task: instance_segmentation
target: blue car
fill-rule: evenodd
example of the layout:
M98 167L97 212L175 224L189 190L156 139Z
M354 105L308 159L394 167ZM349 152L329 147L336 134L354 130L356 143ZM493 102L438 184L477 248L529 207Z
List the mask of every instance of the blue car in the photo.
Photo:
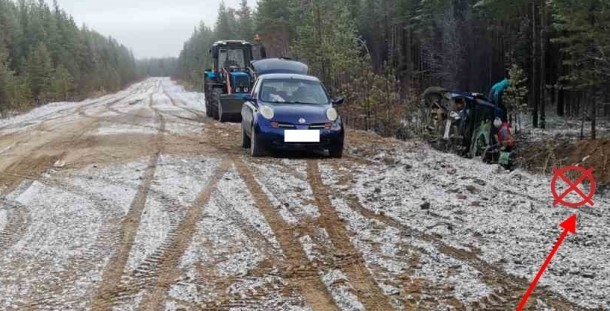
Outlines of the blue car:
M269 150L292 150L321 151L328 150L330 156L338 158L342 156L344 141L344 128L341 118L335 108L343 103L343 98L331 99L320 80L315 77L299 73L287 73L286 66L282 66L284 73L265 72L264 74L259 73L251 94L244 96L245 102L241 110L242 121L241 125L242 147L249 148L253 157L262 156Z

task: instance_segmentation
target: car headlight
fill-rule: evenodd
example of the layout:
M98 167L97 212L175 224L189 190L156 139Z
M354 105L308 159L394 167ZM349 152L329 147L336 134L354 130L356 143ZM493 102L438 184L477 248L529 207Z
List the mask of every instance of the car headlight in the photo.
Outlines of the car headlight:
M267 119L270 120L274 117L274 112L272 108L268 106L262 105L259 110L262 116Z
M326 114L327 118L331 121L333 121L337 120L338 116L337 110L333 108L329 108L326 112Z

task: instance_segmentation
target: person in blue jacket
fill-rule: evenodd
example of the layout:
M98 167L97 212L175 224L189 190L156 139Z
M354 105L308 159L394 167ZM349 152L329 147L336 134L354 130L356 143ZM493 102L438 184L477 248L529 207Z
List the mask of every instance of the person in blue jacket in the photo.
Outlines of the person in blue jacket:
M491 89L489 95L489 99L496 105L502 109L503 115L501 117L503 121L506 121L507 115L507 110L502 101L503 94L510 84L510 80L508 78L508 71L506 71L504 79L496 83Z

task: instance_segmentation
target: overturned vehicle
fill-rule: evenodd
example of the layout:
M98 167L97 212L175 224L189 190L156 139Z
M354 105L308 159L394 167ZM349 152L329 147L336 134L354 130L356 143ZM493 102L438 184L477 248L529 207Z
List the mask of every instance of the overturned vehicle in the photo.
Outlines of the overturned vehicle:
M443 151L455 153L461 156L472 158L479 157L483 162L498 163L507 168L512 166L512 151L499 147L494 135L497 131L493 124L495 117L506 119L505 111L490 101L481 94L454 91L450 91L439 87L430 87L422 94L422 110L425 134L433 147Z

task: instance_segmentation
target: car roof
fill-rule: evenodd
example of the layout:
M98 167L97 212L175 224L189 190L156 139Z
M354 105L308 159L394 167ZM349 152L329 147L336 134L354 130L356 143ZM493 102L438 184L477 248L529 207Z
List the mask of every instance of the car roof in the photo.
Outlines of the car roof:
M320 81L317 77L306 75L299 74L277 73L272 73L268 74L262 75L257 78L261 80L261 81L273 79L289 79L302 80L320 82Z

